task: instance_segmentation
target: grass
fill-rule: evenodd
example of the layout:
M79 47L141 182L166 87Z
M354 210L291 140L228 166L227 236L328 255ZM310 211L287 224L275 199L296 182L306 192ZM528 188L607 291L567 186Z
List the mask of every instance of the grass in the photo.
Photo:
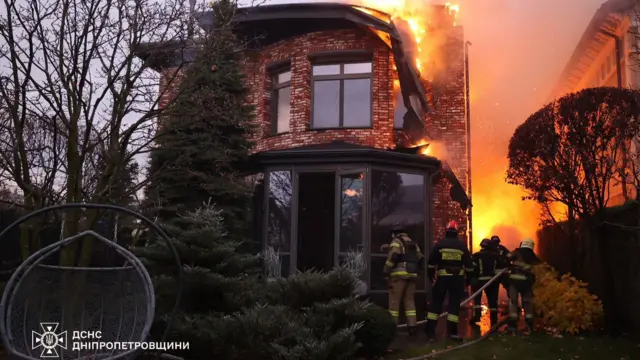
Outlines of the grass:
M602 337L583 337L573 336L553 337L548 335L536 334L529 336L513 336L500 334L492 336L487 339L469 347L433 357L433 359L446 360L493 360L497 359L538 360L631 360L640 359L640 345L625 340ZM443 344L411 348L391 358L393 359L406 359L418 356L452 346L452 344Z

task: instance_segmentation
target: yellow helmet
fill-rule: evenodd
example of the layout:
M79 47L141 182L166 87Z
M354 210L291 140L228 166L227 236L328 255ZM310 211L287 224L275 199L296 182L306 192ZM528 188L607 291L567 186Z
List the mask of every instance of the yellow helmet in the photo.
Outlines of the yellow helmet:
M528 248L534 251L535 245L534 241L530 238L527 238L522 241L520 245L521 248Z

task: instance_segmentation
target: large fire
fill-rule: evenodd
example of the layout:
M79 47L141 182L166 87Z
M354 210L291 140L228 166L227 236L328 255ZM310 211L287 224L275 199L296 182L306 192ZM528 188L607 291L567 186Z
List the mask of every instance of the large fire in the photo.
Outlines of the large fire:
M507 165L506 156L497 157L482 146L474 145L472 178L473 190L473 238L476 248L481 240L494 234L499 235L507 247L514 248L524 237L535 237L535 233L538 228L539 208L535 203L522 201L523 192L520 188L506 184L504 178ZM422 78L430 81L439 70L438 64L442 42L434 32L431 25L435 17L431 6L425 6L425 1L409 0L359 0L360 10L387 22L394 21L394 24L404 23L407 28L407 35L413 37L414 47L415 65ZM411 145L420 147L420 154L446 159L446 146L430 140L427 147L427 140ZM453 26L457 26L460 5L453 3L441 3L452 18ZM471 82L472 101L477 98L477 85L484 85L477 82ZM394 88L399 92L399 85L396 80ZM485 120L484 115L481 120Z
M437 60L433 58L437 51L438 44L433 41L425 41L429 36L428 32L433 14L430 7L425 7L421 1L411 0L360 0L362 7L355 7L358 9L382 20L388 22L396 20L401 20L407 23L416 48L415 61L415 65L422 77L428 79L431 74L428 73L425 64L432 64ZM447 2L444 6L447 12L451 17L453 22L453 26L456 26L457 17L461 7L457 4ZM376 11L371 10L375 9L390 15L389 17Z

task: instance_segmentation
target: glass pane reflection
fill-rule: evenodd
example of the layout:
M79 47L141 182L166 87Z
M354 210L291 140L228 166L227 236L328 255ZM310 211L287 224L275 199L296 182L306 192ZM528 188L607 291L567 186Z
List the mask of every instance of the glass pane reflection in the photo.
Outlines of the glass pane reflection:
M287 253L290 251L291 217L292 178L290 171L272 171L269 175L269 191L267 244L282 253Z
M406 226L408 235L424 251L426 244L425 228L426 216L426 187L423 175L402 173L388 171L372 170L371 191L372 195L371 204L372 225L371 232L371 255L377 254L381 257L371 257L371 273L372 289L374 285L374 280L384 265L386 252L381 250L381 246L390 242L390 228L395 223L401 223ZM418 289L424 289L424 278L422 275L417 284ZM385 286L380 280L376 280L378 290Z
M360 250L360 246L363 245L362 230L363 212L362 214L364 182L364 174L361 173L341 175L341 195L340 230L340 245L339 249L340 253Z

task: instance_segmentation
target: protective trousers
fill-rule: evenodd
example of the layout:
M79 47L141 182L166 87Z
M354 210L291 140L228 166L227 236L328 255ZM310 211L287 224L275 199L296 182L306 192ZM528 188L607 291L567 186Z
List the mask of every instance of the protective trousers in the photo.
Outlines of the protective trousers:
M416 279L405 279L392 277L389 284L389 311L397 323L398 321L400 305L403 301L405 315L407 323L407 326L411 327L416 326L415 292L416 286Z
M499 284L504 288L508 298L510 298L510 290L509 292L510 286L510 282L509 275L508 273L504 273L498 280L499 280ZM495 271L501 271L499 270L501 269L497 270Z
M449 275L447 276L438 276L438 277L432 289L432 302L429 307L427 315L426 331L428 336L435 336L435 332L439 316L442 312L443 303L446 295L448 294L449 301L447 321L447 329L449 336L458 335L458 328L460 304L465 290L465 280L464 276L456 275Z
M500 283L497 280L492 283L483 290L487 298L488 303L490 312L490 320L492 326L496 325L498 320L498 299ZM482 308L481 304L482 296L482 292L475 296L474 301L474 321L479 321L481 317L482 313ZM487 283L486 279L485 281L479 281L473 288L474 293Z
M532 287L528 281L510 279L509 296L509 328L516 329L517 327L519 316L519 310L518 301L520 296L522 300L522 307L525 313L525 320L530 329L533 330L533 298Z

